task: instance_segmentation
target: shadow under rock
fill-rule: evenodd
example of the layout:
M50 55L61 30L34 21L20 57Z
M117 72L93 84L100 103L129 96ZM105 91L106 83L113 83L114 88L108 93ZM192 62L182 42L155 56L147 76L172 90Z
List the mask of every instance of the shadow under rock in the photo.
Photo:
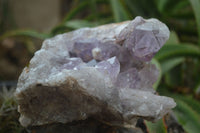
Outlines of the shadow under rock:
M73 122L66 124L57 123L55 124L51 124L40 126L29 127L28 130L32 133L144 133L140 130L142 129L137 128L133 129L121 127L107 125L103 123L96 120L90 118L90 119Z

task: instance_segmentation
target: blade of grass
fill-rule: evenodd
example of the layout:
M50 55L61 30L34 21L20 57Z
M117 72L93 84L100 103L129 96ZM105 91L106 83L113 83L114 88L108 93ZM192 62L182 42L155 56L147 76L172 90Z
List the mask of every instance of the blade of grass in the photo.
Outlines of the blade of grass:
M145 16L145 11L141 8L140 3L140 1L129 0L125 0L126 5L130 11L133 17L140 15L141 16Z
M196 94L200 94L200 79L199 77L199 81L198 81L196 86L195 87L195 92Z
M1 41L6 38L8 37L17 36L25 36L32 37L40 39L42 39L42 40L47 38L50 37L49 34L40 33L32 30L12 30L14 31L9 31L5 33L1 36L0 37L0 41Z
M165 60L160 62L162 71L162 74L164 74L173 68L181 63L186 59L182 57L176 57L178 58L168 59L170 60Z
M97 1L95 0L90 0L90 5L93 16L94 14L95 20L96 22L98 17L97 14L98 16L97 11Z
M200 0L190 0L190 2L194 11L194 14L196 19L198 34L198 42L200 47Z
M110 0L112 9L114 16L116 22L120 22L128 19L129 18L123 6L120 1L121 0Z
M145 122L146 125L149 132L150 133L167 133L167 129L166 129L162 120L161 118L160 120L154 123L146 121Z
M76 16L79 12L82 12L80 11L86 9L86 8L88 5L90 1L85 1L79 4L75 7L71 9L67 15L65 17L62 22L63 23L64 23L69 20Z
M184 130L188 132L189 133L199 133L200 129L200 115L198 114L190 107L184 102L179 100L180 99L176 99L177 107L175 109L175 113L178 119L178 122L183 126Z
M51 31L51 36L55 36L56 34L60 34L65 32L77 29L85 27L93 27L98 25L104 22L100 21L96 22L90 22L86 20L70 20L68 21L63 24L58 26Z
M155 58L160 61L166 59L177 57L182 57L191 56L195 57L200 58L200 51L199 47L198 47L194 45L189 44L185 44L181 43L183 44L177 45L171 44L165 45L161 48L159 52L155 55Z
M72 21L67 21L64 25L69 28L76 29L82 28L85 27L92 27L97 26L97 23L93 22L91 22L84 20L70 20Z
M178 94L174 95L176 94L172 95L173 98L178 99L185 102L187 105L191 107L194 111L200 115L200 102L196 100L191 96L184 96L179 94L178 96Z
M161 13L165 12L164 11L168 0L159 0L156 2L157 6L157 7L160 12Z
M86 10L88 6L92 6L90 5L90 1L84 1L78 4L76 5L78 6L73 7L67 14L64 18L61 23L53 28L50 33L51 33L51 36L53 36L57 34L62 33L67 31L66 23L73 18L78 14L84 10ZM93 7L94 5L94 4L103 2L101 1L95 0L92 5Z
M177 34L175 33L177 32L171 31L170 32L170 36L166 43L166 45L169 44L179 44L179 39Z
M83 1L80 3L76 5L78 6L74 6L64 18L61 24L62 24L68 21L69 20L73 19L73 18L83 10L89 9L86 7L90 6L94 9L92 9L93 12L97 14L99 12L95 11L97 12L94 12L94 10L98 10L96 8L97 5L95 4L103 4L101 3L106 4L108 4L108 1L100 0L92 0L88 1Z
M178 16L182 14L184 9L186 9L186 11L189 5L189 1L187 0L180 0L182 1L177 2L174 7L173 9L172 7L170 14L174 16L177 16L178 14ZM180 12L181 10L181 14Z
M164 77L165 84L169 87L171 88L169 89L173 89L174 86L181 86L183 82L182 74L183 75L182 73L181 66L182 65L178 65L174 67L169 71L163 75Z
M160 83L162 76L162 71L160 63L155 59L153 58L151 62L151 63L155 65L159 72L159 75L157 80L153 85L153 89L154 87L155 91Z
M192 95L183 95L176 93L172 93L169 91L168 91L166 87L163 86L159 87L160 88L158 89L163 91L159 94L164 95L171 97L175 99L176 102L177 100L179 104L179 100L181 102L185 102L183 103L189 107L187 108L190 108L194 114L195 114L199 117L196 118L200 117L200 101L199 101L195 99L194 99ZM200 119L198 120L199 122L200 120Z

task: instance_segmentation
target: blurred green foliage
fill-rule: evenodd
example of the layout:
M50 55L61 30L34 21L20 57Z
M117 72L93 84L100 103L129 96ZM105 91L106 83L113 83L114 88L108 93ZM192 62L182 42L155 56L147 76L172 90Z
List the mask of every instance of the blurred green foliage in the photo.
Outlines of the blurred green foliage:
M3 87L3 88L0 92L0 133L26 133L25 129L20 125L18 121L19 115L19 113L17 111L17 105L16 100L14 96L15 89L11 88L13 89L8 90L7 88Z
M161 75L158 81L154 87L161 95L167 95L173 97L177 103L177 106L174 111L178 121L187 133L199 133L200 129L200 101L199 103L200 95L200 0L127 0L74 0L71 4L73 5L69 12L67 13L60 24L55 27L48 33L38 33L37 31L16 29L13 23L11 23L11 15L5 0L1 5L2 12L2 18L0 23L1 27L0 32L0 41L12 36L18 37L31 38L45 39L56 35L57 34L66 32L83 27L92 27L103 24L115 22L119 22L131 19L137 16L142 16L145 18L149 18L153 17L157 18L168 25L171 31L170 39L156 55L153 62L161 70ZM150 133L155 132L155 130L162 132L168 132L162 120L160 121L156 124L146 123ZM1 113L5 115L4 107L7 101L6 99L1 105ZM10 107L12 110L12 103L8 103ZM8 26L12 24L13 30ZM0 121L0 125L2 125L2 121Z

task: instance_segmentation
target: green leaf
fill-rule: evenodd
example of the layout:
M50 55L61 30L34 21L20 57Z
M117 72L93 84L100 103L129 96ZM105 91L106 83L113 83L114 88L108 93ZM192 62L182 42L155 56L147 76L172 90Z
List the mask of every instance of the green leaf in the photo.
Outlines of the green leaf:
M9 31L5 33L1 36L0 37L0 41L8 37L17 36L25 36L37 38L42 39L42 40L47 38L51 36L49 34L39 33L35 31L31 30L12 30L14 31Z
M91 12L94 16L96 21L97 19L97 8L98 10L97 5L97 0L90 0L89 4L90 2L91 11L93 12Z
M183 126L184 130L188 132L189 133L199 133L200 129L200 115L195 112L191 107L184 102L179 100L180 99L176 99L177 106L176 107L174 110L175 110L175 114L177 117L179 123Z
M162 76L162 71L160 63L155 59L153 58L151 61L152 65L153 63L159 71L159 75L157 81L154 83L153 88L156 90L158 86L160 83Z
M122 4L121 4L120 0L110 0L112 9L114 16L116 22L120 22L126 20L130 19L129 18Z
M199 75L200 71L199 67L200 65L200 60L199 59L193 60L193 66L191 68L194 70L192 71L194 76L193 75L194 79L192 79L194 82L194 91L199 97L200 93L200 73Z
M184 130L188 132L189 133L198 133L200 130L200 105L199 101L198 101L194 99L190 96L188 96L177 94L171 93L165 89L162 88L161 90L160 88L158 89L162 91L162 95L166 95L174 98L177 104L176 109L175 107L174 111L179 123L183 126Z
M78 6L73 7L69 12L68 14L67 12L67 14L64 19L63 18L62 24L68 21L69 20L70 20L83 10L85 10L87 6L88 6L90 1L84 1L78 4L76 5Z
M165 72L164 78L165 76L164 80L165 78L165 83L169 86L173 88L174 86L178 86L182 85L183 80L182 75L182 70L180 65L179 65L177 66L176 66L172 69L166 73Z
M174 98L180 100L184 102L189 106L197 113L198 113L199 116L200 114L200 102L196 100L191 96L186 96L182 95L178 94L180 95L176 94L175 96L175 94L171 96Z
M176 33L177 32L171 31L170 34L170 36L167 42L166 41L166 45L169 44L178 44L179 43L179 39Z
M197 27L198 34L199 46L200 44L200 0L190 0L190 2L194 11L194 14L196 19Z
M150 122L146 121L145 122L146 125L149 132L150 133L167 133L167 129L166 129L162 120L161 118L160 120L155 123Z
M178 16L176 17L181 16L183 16L181 15L187 14L188 11L187 10L189 3L189 1L187 0L183 0L179 1L175 1L174 6L171 10L170 8L170 14L173 16ZM172 4L174 3L170 3L168 7L168 9L171 5ZM183 11L186 10L185 12Z
M156 4L157 3L158 10L159 10L162 14L164 10L168 0L157 0Z
M67 27L63 24L61 24L52 29L50 33L51 37L52 37L58 34L61 34L68 31Z
M143 7L142 9L140 5L142 5L141 2L141 1L127 0L125 0L126 6L130 9L132 16L139 16L137 15L144 16L145 15L145 11L143 9Z
M199 77L199 81L198 81L196 86L195 87L195 92L196 94L200 94L200 79Z
M28 38L25 38L24 41L25 43L24 44L29 53L33 55L36 50L36 48L34 42L33 43L32 39Z
M181 63L186 59L182 57L176 57L178 58L167 59L160 62L162 71L162 74L164 74L169 71L173 68Z
M159 15L157 10L157 6L155 2L156 2L155 0L149 1L147 5L147 1L145 0L123 0L130 13L132 13L129 15L133 17L138 16L142 16L146 18L153 17L158 17L158 15Z
M187 44L173 45L175 44L171 44L167 45L164 45L160 50L155 56L156 59L160 61L166 59L177 57L182 57L191 56L200 58L200 51L199 47L195 46L196 45Z
M85 27L92 27L97 26L97 23L91 22L84 20L70 20L72 21L67 21L64 25L69 28L76 29L82 28Z
M64 33L64 32L72 30L81 28L86 27L93 27L99 25L99 23L94 22L90 22L86 20L70 20L72 21L68 21L63 24L60 25L56 27L51 31L51 35L54 36L54 35Z

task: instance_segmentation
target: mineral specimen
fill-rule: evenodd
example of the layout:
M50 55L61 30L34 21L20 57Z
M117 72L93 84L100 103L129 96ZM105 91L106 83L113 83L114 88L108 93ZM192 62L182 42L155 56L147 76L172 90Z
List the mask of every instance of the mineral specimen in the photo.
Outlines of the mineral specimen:
M169 37L169 31L166 25L156 19L152 19L146 20L141 17L137 17L132 21L128 21L120 23L105 25L93 28L84 28L80 29L53 37L44 41L41 49L37 51L31 60L29 66L24 68L23 72L19 78L16 93L19 105L18 111L20 112L20 123L24 126L28 126L41 125L55 123L66 123L93 118L104 123L121 126L130 126L134 125L138 118L143 118L152 121L159 119L176 105L173 99L163 96L156 95L152 86L157 79L159 72L155 66L149 62L152 58L164 44Z

